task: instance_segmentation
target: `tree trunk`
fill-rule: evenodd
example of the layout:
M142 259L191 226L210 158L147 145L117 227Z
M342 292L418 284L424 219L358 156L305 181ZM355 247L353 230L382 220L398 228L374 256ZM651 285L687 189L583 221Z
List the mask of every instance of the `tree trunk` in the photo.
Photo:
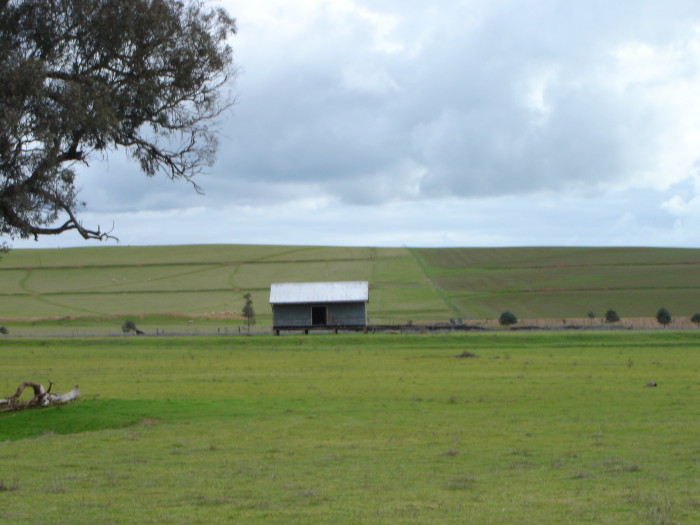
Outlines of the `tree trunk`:
M31 382L25 382L21 384L13 395L5 399L0 398L0 412L15 411L31 408L42 408L50 406L66 404L80 397L80 391L77 385L70 392L63 394L56 394L50 393L52 387L54 383L50 381L49 389L47 391L43 385ZM28 401L21 402L20 397L27 386L34 390L34 397Z

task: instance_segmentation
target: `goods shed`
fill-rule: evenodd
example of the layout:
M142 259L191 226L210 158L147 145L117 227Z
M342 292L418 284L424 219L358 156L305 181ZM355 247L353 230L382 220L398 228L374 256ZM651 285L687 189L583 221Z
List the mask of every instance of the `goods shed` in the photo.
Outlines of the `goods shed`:
M273 328L278 334L280 330L301 330L332 328L361 328L367 326L367 304L369 300L369 284L363 281L345 282L272 283L270 291L270 303L272 307Z

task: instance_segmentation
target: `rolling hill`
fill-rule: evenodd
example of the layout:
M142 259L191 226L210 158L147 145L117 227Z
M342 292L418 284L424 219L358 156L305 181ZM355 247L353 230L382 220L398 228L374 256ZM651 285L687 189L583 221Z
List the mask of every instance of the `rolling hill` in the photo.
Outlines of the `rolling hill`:
M585 318L590 311L600 318L607 309L614 309L624 318L651 317L663 305L677 318L687 318L700 310L700 250L640 248L499 248L425 249L231 245L199 245L193 246L123 247L98 247L51 250L13 250L0 260L0 323L18 327L13 333L63 330L77 334L86 329L117 331L125 317L137 319L142 325L187 331L239 330L243 293L251 292L259 328L269 327L271 312L268 302L270 282L365 280L370 282L369 322L376 324L419 322L445 322L454 317L469 322L495 319L504 310L514 311L520 319Z

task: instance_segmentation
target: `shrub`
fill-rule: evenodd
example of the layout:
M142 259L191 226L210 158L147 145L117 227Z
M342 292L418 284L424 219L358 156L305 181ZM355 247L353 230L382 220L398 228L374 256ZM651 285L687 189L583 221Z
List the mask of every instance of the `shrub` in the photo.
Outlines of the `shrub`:
M672 322L672 317L670 313L667 309L662 307L658 311L656 315L657 321L665 327Z
M509 311L505 311L500 315L499 320L499 324L503 326L508 326L512 325L517 324L518 320L515 314Z
M605 315L605 318L606 322L611 323L619 322L620 321L620 317L619 316L615 310L608 310Z
M131 320L127 320L123 323L122 327L122 331L125 333L136 332L136 327L135 323Z
M700 326L700 313L697 313L693 315L690 320L694 323Z
M0 333L5 335L9 334L9 330L4 326L0 326Z

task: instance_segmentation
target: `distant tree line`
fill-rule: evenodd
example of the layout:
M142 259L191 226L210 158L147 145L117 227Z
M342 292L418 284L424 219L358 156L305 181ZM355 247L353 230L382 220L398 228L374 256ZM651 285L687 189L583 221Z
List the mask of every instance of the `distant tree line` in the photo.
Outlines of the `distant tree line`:
M673 318L668 308L662 307L657 312L655 317L658 323L665 327L669 325L673 322ZM498 321L501 326L511 326L518 323L518 319L516 315L510 311L504 311L499 316ZM615 323L620 322L621 319L616 310L610 309L604 313L604 321L607 323ZM700 313L696 313L690 317L690 321L700 327ZM596 315L593 311L589 311L587 315L590 320L596 319Z

